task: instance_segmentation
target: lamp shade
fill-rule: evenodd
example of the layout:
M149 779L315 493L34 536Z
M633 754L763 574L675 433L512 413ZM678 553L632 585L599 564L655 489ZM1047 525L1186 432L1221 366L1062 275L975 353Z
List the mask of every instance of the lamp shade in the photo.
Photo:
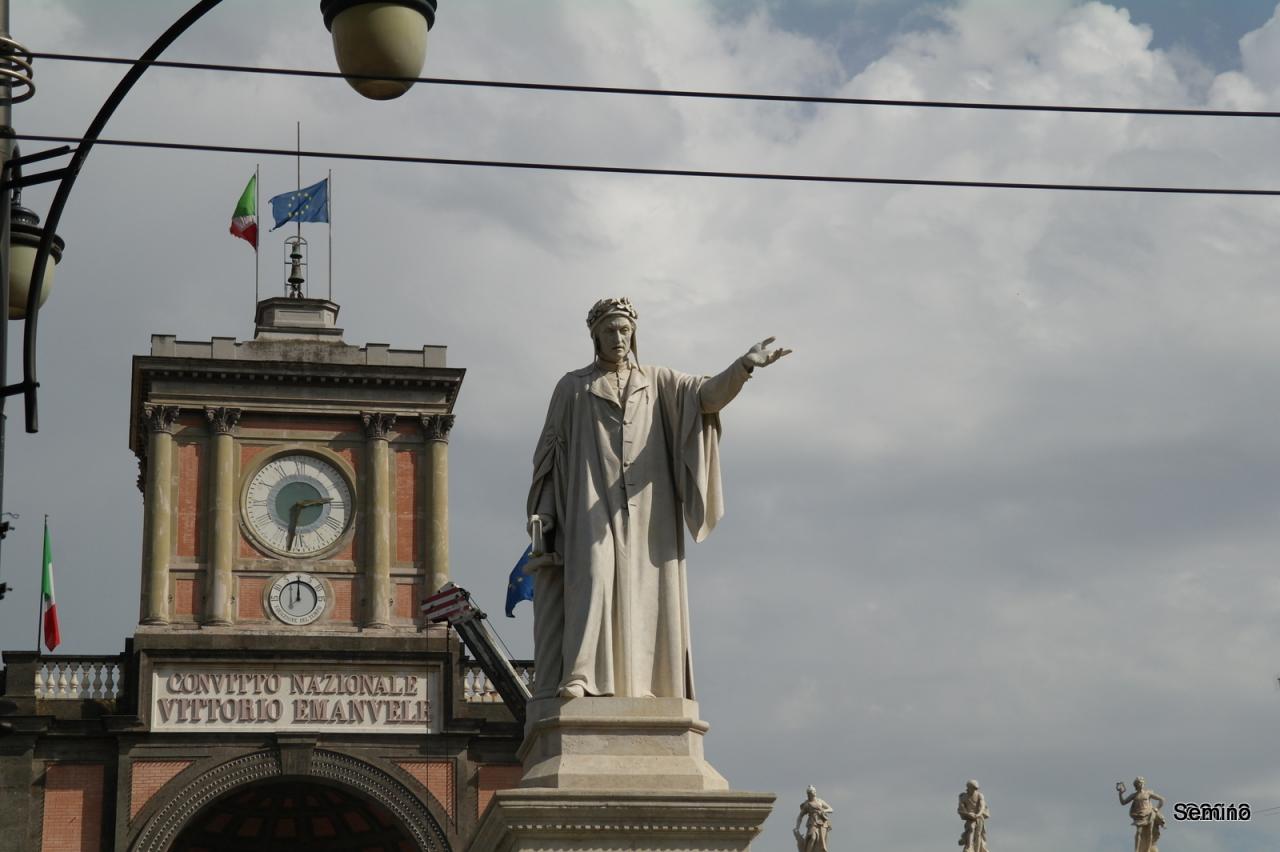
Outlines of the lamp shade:
M9 296L8 319L18 319L25 316L33 269L43 230L39 225L39 217L31 211L15 205L11 210L9 258ZM55 266L61 259L65 245L61 238L55 235L52 239L49 260L45 266L39 306L42 307L47 300L52 288Z
M412 79L389 79L387 78L418 78L424 64L428 32L435 19L436 0L321 0L321 11L327 28L331 32L338 66L350 85L364 97L377 100L388 100L404 94L412 85Z

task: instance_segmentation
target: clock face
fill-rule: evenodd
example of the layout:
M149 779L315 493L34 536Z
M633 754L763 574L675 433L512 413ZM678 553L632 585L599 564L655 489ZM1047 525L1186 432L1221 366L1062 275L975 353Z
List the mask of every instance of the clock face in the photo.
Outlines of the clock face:
M292 625L306 625L318 619L325 609L326 597L323 585L316 578L304 573L291 573L281 577L274 582L268 594L268 599L271 610L281 620Z
M278 554L302 558L317 556L334 546L350 524L353 510L351 489L345 476L335 465L317 456L301 453L279 455L263 466L249 482L245 490L243 512L247 527L259 544Z

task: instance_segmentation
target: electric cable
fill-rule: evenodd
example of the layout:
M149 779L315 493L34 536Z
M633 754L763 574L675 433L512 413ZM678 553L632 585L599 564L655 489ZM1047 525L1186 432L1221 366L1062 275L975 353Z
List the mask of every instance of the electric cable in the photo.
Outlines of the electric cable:
M1094 192L1243 196L1280 196L1280 189L1261 189L1142 185L1088 184L868 177L811 174L682 169L469 159L327 151L278 149L274 148L99 138L94 144L107 146L325 159L572 172L826 183L927 186L932 187L1010 189ZM14 133L13 139L78 144L85 140L76 137L23 133Z
M434 85L599 94L796 103L805 104L852 105L979 110L1205 117L1280 118L1280 112L1212 109L1115 107L1078 105L1001 103L788 95L718 91L537 83L431 77L391 77L384 75L358 75L332 71L166 60L154 60L147 67L320 78L385 79ZM132 65L136 60L127 58L50 52L32 52L31 57L51 60Z

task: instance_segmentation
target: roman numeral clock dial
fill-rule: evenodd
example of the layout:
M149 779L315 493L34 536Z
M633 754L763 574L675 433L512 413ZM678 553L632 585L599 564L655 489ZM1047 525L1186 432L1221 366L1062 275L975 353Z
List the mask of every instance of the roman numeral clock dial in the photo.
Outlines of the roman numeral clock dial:
M352 490L345 474L334 464L318 456L301 453L278 455L261 467L248 482L244 492L242 515L247 529L257 544L278 555L297 558L314 558L333 548L350 525L353 512Z

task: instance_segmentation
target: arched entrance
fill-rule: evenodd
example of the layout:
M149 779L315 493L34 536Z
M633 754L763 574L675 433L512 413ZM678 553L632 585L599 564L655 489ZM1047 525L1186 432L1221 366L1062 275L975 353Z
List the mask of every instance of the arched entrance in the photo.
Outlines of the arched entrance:
M346 754L316 748L302 766L290 760L291 772L283 772L279 751L265 751L244 755L216 766L173 792L150 816L130 847L135 852L303 852L365 852L451 852L448 838L424 802L391 774L369 763Z
M310 852L418 852L409 835L387 808L372 800L333 786L315 782L306 778L295 777L238 789L209 804L186 824L170 848L170 852L288 852L295 849Z

